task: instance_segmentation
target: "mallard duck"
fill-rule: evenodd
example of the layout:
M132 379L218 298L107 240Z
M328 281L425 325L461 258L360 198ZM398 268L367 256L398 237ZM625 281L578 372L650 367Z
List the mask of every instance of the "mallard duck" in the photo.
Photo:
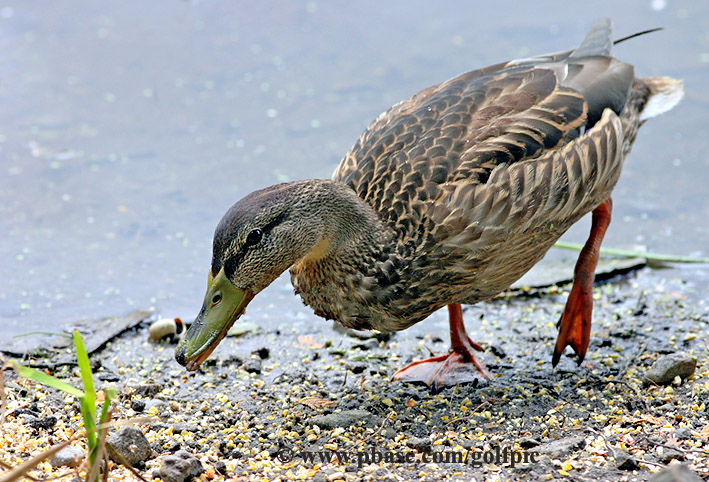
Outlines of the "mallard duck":
M336 169L332 178L287 182L255 191L231 206L216 228L207 291L200 313L177 348L176 360L193 371L208 357L252 298L289 268L294 289L317 315L351 328L398 332L427 318L433 311L449 306L451 347L448 354L412 363L395 374L393 379L424 382L437 388L491 375L474 353L482 348L467 336L460 304L473 304L500 294L537 263L564 232L588 212L593 212L591 233L576 263L573 285L559 323L559 332L551 363L556 366L565 347L571 346L581 364L589 344L592 304L592 286L599 248L611 216L611 194L641 123L672 108L682 98L682 81L664 77L636 78L632 66L612 57L612 22L607 19L596 22L576 50L502 63L466 73L418 93L381 114L368 127Z

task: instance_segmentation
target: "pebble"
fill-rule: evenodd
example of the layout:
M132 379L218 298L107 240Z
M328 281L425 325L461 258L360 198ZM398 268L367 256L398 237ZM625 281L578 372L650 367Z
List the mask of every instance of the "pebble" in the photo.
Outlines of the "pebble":
M144 411L147 411L154 407L158 408L159 409L165 405L166 405L166 402L162 400L154 399L150 399L145 401L144 407Z
M218 461L215 465L215 470L220 474L225 476L228 474L228 470L226 464L222 461Z
M420 452L427 452L427 453L431 452L431 442L429 439L421 438L411 438L406 441L407 446L416 450Z
M134 385L131 387L135 396L148 398L153 397L160 392L161 392L164 387L163 385L155 383L145 383L147 384Z
M155 478L160 478L165 482L184 482L193 478L198 477L205 471L199 459L191 453L184 450L180 450L174 454L162 457L161 462L161 468L153 473Z
M568 437L559 439L539 445L535 448L535 452L548 455L553 458L561 458L575 451L584 445L585 441L585 437Z
M78 448L70 445L60 450L50 458L50 464L54 467L68 466L69 467L76 467L81 464L84 458L84 451Z
M260 374L262 369L262 363L261 359L248 359L244 364L244 368L246 372Z
M327 415L317 416L310 419L310 424L315 425L323 429L333 429L339 427L347 428L361 421L369 421L374 419L376 417L371 413L364 410L348 410Z
M26 424L33 428L37 430L43 429L48 430L52 428L56 425L57 421L57 417L52 415L51 416L39 417L33 417L35 418L28 417L26 420Z
M264 359L268 359L270 355L270 351L267 347L263 347L256 350L251 353L257 355L263 360Z
M353 345L353 348L358 349L365 351L378 348L379 346L379 341L375 339L370 339L361 343Z
M659 456L659 461L665 464L670 464L674 460L678 460L682 461L686 458L683 453L676 449L663 447L662 455Z
M531 448L539 446L541 442L538 439L529 437L528 438L524 438L519 441L519 443L520 447L528 449Z
M697 359L686 353L681 352L671 354L662 356L657 359L646 373L644 377L644 383L647 385L657 384L658 385L668 385L672 383L675 377L679 376L681 379L685 380L693 374L696 369Z
M177 318L172 319L160 319L151 324L149 328L149 340L156 342L166 337L172 337L181 334L184 329L184 324L181 319Z
M124 463L124 458L132 467L138 463L144 462L154 457L154 453L150 444L146 437L140 429L133 427L123 427L117 432L111 435L107 438L106 445L108 453L111 459L118 463Z
M115 382L120 381L120 377L116 374L114 372L108 371L102 371L104 372L100 372L97 376L99 380L106 382Z
M198 432L200 428L199 425L183 422L179 422L172 424L173 433L190 432L194 433Z
M616 468L620 470L624 470L631 471L636 470L639 468L635 460L625 451L619 449L615 449L615 460Z
M685 464L673 464L663 469L652 476L649 480L649 482L701 482L701 479L691 470Z
M692 430L686 427L682 427L680 428L679 428L673 432L674 437L678 439L679 440L686 440L690 438L692 434Z

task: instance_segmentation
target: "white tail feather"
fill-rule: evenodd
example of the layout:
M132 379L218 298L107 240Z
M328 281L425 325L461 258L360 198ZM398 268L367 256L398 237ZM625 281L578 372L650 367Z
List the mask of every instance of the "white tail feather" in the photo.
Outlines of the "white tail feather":
M678 104L684 95L683 81L667 77L654 77L652 78L645 78L641 80L650 88L651 94L645 107L641 113L640 118L641 121L657 116L670 110Z

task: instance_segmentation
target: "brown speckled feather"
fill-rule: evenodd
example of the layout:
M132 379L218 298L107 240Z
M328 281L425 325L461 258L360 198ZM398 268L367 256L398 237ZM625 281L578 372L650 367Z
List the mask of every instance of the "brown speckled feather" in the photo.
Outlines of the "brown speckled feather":
M627 137L634 137L643 96L629 103L634 76L632 67L608 56L610 49L610 22L596 23L579 50L505 63L464 74L419 93L384 112L367 129L336 169L332 180L347 184L378 213L380 219L396 233L396 247L371 269L373 309L379 316L360 317L361 324L381 329L402 329L450 302L472 303L498 294L531 268L570 225L608 198L620 175L622 162L630 147Z

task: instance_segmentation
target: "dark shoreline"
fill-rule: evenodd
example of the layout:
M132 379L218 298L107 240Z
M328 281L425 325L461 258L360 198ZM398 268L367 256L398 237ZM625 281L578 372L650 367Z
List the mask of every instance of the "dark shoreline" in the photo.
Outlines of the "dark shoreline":
M404 363L447 350L447 334L427 335L425 325L390 336L363 338L335 331L330 324L319 319L307 328L258 329L225 340L199 371L189 374L173 360L174 343L148 341L148 323L137 324L92 354L97 387L112 385L119 391L118 419L150 414L156 421L138 426L148 437L156 456L146 462L146 479L160 464L160 458L181 448L196 454L207 471L222 479L219 469L235 480L307 477L316 480L402 479L407 480L484 480L499 472L499 480L592 479L603 481L646 480L665 464L683 462L705 478L708 474L709 417L703 402L709 392L707 365L707 314L696 312L684 293L667 290L650 269L596 287L593 334L587 360L578 368L572 356L564 356L557 370L551 369L550 354L556 334L555 323L566 295L554 287L467 307L464 318L473 330L483 332L481 343L487 348L482 357L496 378L481 386L463 385L434 394L425 387L390 382L389 376ZM9 406L5 430L20 441L24 433L38 440L33 448L1 447L0 458L12 465L37 453L42 446L62 440L61 434L77 426L78 403L67 404L65 395L18 379L11 372L6 375ZM667 386L644 386L642 377L659 356L680 351L698 358L697 372L687 380ZM535 455L535 463L473 465L432 461L437 452L485 453L505 448ZM360 453L366 450L415 456L414 463L392 460L369 464L305 461L312 452ZM32 428L20 409L35 410L37 417L57 416L57 424L52 429ZM54 373L79 387L74 368L64 365ZM278 460L284 449L296 454L287 464ZM111 480L132 476L121 469L111 472ZM50 475L46 470L33 475Z

